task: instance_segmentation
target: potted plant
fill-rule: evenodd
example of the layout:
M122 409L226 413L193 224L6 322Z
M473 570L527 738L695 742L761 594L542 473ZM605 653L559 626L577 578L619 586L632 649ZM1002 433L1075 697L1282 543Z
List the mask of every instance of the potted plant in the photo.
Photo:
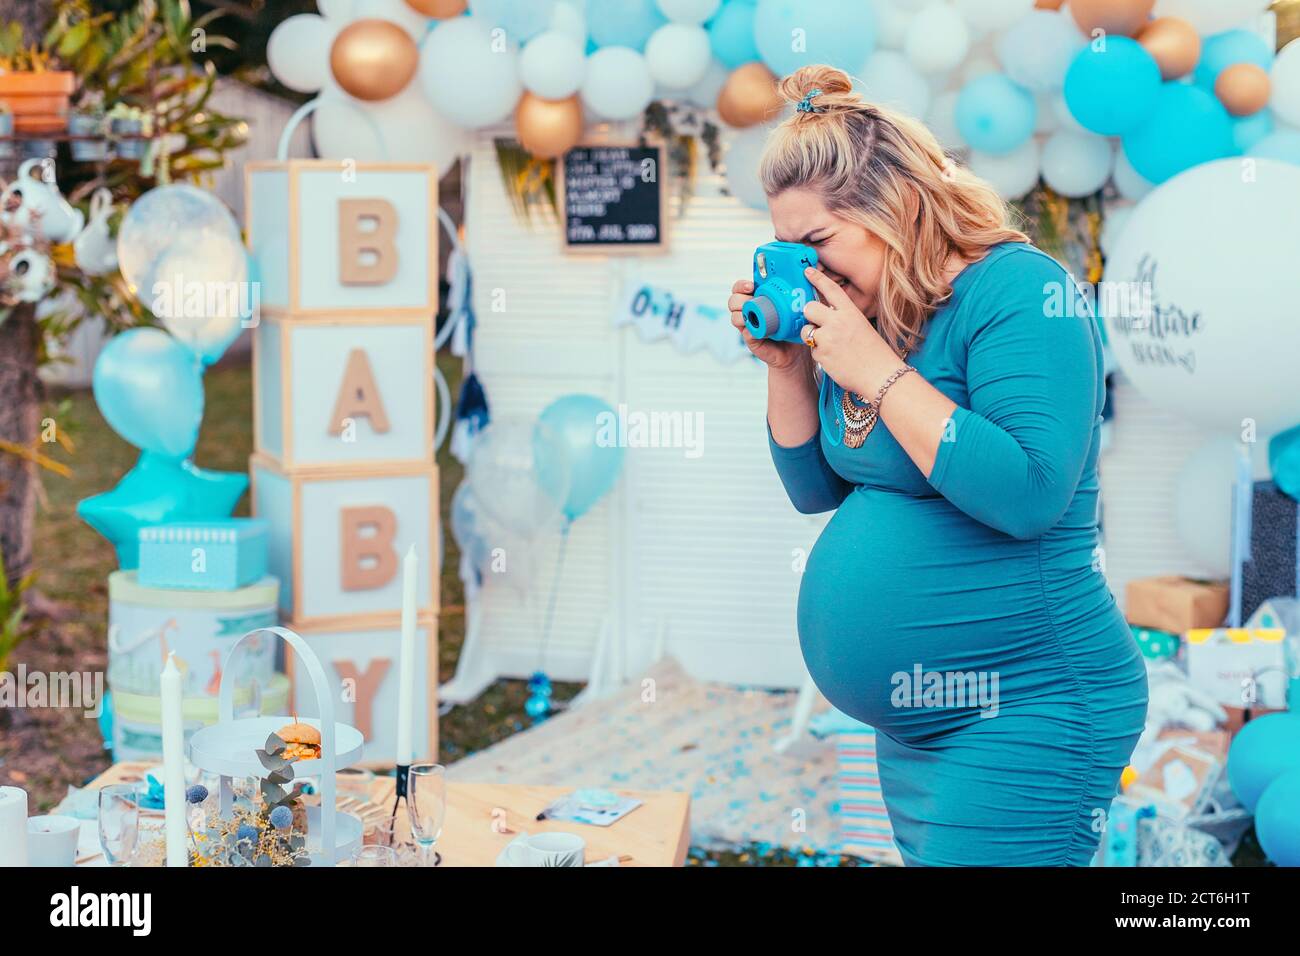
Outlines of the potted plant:
M102 104L102 99L96 96L86 96L74 109L69 119L68 132L75 137L88 137L88 139L73 139L70 144L71 158L77 162L95 162L107 160L109 152L106 138L108 123Z
M148 139L152 134L152 118L149 113L137 107L118 102L108 113L110 129L115 141L115 156L120 159L139 160L145 156L148 146Z
M45 134L63 132L67 126L70 100L76 86L76 76L73 72L55 68L55 63L49 52L36 46L26 46L21 24L11 22L0 33L0 100L7 104L14 118L14 130L19 133Z

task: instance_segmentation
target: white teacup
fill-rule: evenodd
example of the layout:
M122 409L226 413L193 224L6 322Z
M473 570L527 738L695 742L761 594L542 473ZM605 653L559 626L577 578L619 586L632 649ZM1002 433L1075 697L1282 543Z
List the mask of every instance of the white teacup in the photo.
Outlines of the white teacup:
M41 301L54 287L56 280L56 267L50 258L36 249L28 247L21 249L10 257L8 272L4 279L4 285L15 298L23 302L33 303Z
M73 241L75 257L78 267L88 275L103 275L114 271L118 266L118 260L116 244L111 235L109 221L114 208L110 191L104 187L96 190L91 199L89 222Z
M557 832L547 832L534 835L522 834L506 848L506 859L512 866L535 867L580 867L584 865L585 855L585 840L576 834Z
M55 244L71 242L81 231L85 223L84 214L65 199L55 183L44 178L46 160L33 158L26 161L20 166L18 176L0 195L0 216L7 223L27 233L42 236Z
M29 867L70 867L75 864L81 821L74 817L59 815L30 816L27 822L27 843Z

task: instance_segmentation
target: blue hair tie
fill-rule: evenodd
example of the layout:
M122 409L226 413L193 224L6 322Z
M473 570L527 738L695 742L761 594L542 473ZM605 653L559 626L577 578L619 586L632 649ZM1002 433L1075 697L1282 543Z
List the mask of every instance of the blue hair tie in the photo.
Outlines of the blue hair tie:
M825 112L825 107L817 107L812 104L812 99L823 94L822 89L814 89L807 93L796 107L797 112L810 113L820 113Z

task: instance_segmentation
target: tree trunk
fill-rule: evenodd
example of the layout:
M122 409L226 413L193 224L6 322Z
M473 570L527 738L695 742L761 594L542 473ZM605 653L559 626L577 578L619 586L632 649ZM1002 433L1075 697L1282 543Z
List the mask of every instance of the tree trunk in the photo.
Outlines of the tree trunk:
M39 330L34 317L34 306L23 305L14 309L0 327L0 439L24 447L33 447L38 437L40 386L36 371ZM0 451L0 549L11 584L31 569L37 476L35 464L14 454Z
M34 320L34 305L21 305L0 326L0 438L30 448L38 438L40 385L36 374L39 330ZM34 463L0 451L0 548L11 583L31 569L37 479ZM28 43L38 43L53 11L52 0L0 0L0 24L16 21L23 26ZM13 176L13 169L5 168L6 179ZM12 168L13 160L4 164Z

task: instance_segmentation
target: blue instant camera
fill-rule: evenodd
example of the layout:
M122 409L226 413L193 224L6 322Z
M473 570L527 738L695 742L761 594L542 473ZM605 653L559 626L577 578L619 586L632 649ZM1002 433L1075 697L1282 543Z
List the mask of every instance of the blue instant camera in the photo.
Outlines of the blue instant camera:
M803 315L805 305L817 299L816 291L804 274L804 269L818 267L817 251L808 245L785 242L772 242L757 248L754 260L754 297L742 309L747 329L754 338L793 342L800 342L800 333L806 322Z

